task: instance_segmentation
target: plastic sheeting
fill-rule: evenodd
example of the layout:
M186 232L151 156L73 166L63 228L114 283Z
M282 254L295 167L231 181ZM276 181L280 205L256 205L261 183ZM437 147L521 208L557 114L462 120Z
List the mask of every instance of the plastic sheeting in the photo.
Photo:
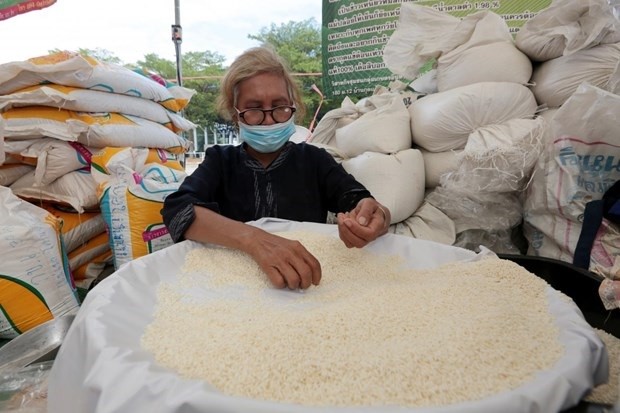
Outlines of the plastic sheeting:
M129 262L89 293L64 341L50 374L48 396L50 413L84 412L97 413L157 411L162 413L219 412L259 412L338 413L351 412L351 408L310 407L226 396L218 392L205 382L182 379L176 373L157 365L150 354L141 348L140 339L145 328L152 320L156 303L156 290L160 282L174 280L184 262L186 253L199 245L189 240ZM607 355L601 341L574 304L556 291L549 288L550 311L556 315L566 353L552 370L542 372L532 381L512 391L506 392L478 401L442 407L411 409L392 406L355 408L355 412L469 413L557 411L576 404L587 391L607 378ZM387 234L366 247L375 252L402 255L412 268L429 268L449 262L475 260L478 255L468 250L402 236ZM270 219L251 223L269 231L314 231L336 235L337 229L335 225L302 223Z

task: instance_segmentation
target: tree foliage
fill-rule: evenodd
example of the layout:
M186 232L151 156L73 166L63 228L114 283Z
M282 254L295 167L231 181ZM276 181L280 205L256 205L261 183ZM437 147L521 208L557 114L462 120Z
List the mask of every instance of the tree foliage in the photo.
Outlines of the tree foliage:
M85 56L90 56L102 62L110 63L115 64L122 64L121 59L116 56L110 51L106 49L100 48L91 49L87 48L81 48L77 50L78 54ZM63 51L60 49L53 49L48 51L49 54L57 53Z
M288 63L292 72L296 74L303 93L303 99L308 111L304 119L296 119L296 123L305 127L309 127L315 112L320 102L320 96L311 89L313 84L320 88L321 80L321 68L321 34L320 27L314 18L300 22L290 22L277 26L273 24L268 28L263 28L257 35L248 35L250 39L256 40L264 44L270 44Z

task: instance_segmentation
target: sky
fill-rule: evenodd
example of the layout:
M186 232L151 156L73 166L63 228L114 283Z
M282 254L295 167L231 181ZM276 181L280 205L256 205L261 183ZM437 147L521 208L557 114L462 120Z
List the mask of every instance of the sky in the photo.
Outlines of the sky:
M33 11L0 21L0 34L5 40L0 50L0 63L19 61L47 54L49 50L106 49L126 64L143 60L144 55L154 53L162 58L175 61L176 57L175 47L172 41L171 25L175 24L175 0L59 0L53 5L41 10ZM273 22L276 26L293 21L298 22L313 18L321 24L322 0L178 0L180 22L183 30L181 52L217 52L225 57L227 65L247 48L257 46L258 42L248 39L248 34L258 34L263 27L269 28Z

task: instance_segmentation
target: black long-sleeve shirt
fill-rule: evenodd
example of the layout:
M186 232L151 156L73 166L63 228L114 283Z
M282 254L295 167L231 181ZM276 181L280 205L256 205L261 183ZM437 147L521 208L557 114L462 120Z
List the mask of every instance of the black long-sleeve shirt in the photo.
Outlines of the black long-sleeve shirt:
M188 176L177 191L166 197L162 211L164 221L175 243L184 240L183 235L195 218L194 205L203 206L231 219L244 222L270 217L299 221L326 223L328 210L335 213L349 211L362 199L371 196L370 192L332 158L325 150L309 144L288 142L277 158L266 169L246 152L243 145L233 146L214 146L207 149L204 160L192 175Z

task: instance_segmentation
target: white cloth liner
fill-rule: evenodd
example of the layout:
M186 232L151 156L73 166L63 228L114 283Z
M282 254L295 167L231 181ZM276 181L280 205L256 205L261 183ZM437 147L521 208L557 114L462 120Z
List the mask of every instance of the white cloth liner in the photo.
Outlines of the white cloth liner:
M603 344L574 303L549 287L550 310L557 318L566 352L553 369L541 373L532 381L512 391L506 392L478 401L439 407L414 409L391 406L356 408L309 407L226 396L217 392L205 382L181 379L177 374L155 364L152 355L141 348L140 339L145 327L151 322L156 304L156 290L160 281L173 281L184 262L186 253L200 244L186 241L127 263L89 293L69 331L58 354L49 378L48 413L85 412L93 413L130 412L288 412L311 413L363 412L470 413L559 411L577 403L587 391L607 378L608 370L607 354ZM368 250L401 254L412 268L428 268L452 261L468 261L478 259L476 254L468 250L408 237L387 234L369 245ZM301 223L272 219L263 219L251 223L269 231L301 230L337 234L336 225Z

